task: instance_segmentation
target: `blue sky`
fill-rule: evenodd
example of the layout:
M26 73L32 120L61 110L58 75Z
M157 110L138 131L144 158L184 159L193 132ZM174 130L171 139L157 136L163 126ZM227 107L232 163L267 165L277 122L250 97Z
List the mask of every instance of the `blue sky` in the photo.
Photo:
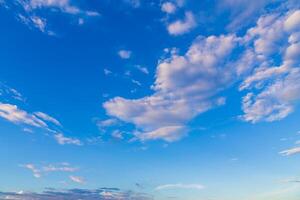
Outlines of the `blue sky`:
M103 200L107 199L160 200L174 199L183 200L280 200L298 200L300 193L300 127L299 123L300 77L300 5L297 0L262 0L249 2L245 0L116 0L92 1L88 0L0 0L0 122L0 199L72 199Z

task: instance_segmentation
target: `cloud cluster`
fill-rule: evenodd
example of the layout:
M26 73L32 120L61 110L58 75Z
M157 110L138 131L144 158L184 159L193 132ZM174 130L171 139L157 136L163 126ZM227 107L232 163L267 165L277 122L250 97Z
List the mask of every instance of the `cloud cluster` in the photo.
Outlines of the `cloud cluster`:
M247 93L242 100L242 110L244 114L240 117L244 120L255 123L261 121L273 121L282 119L292 112L294 107L294 102L300 99L300 53L299 49L300 35L300 20L299 16L300 10L291 10L284 13L270 13L259 18L256 25L248 30L244 36L239 37L234 34L207 37L201 36L197 37L184 55L174 52L167 58L160 60L156 71L155 82L153 86L154 94L138 99L127 99L120 97L113 98L103 104L107 114L129 123L133 123L136 127L135 136L141 140L147 140L162 139L169 142L175 141L187 134L187 123L196 116L212 108L225 103L225 99L218 94L235 83L240 83L239 90Z
M98 12L89 10L84 10L74 4L73 0L16 0L15 3L9 2L11 1L4 0L3 5L7 8L13 8L18 11L16 14L18 20L31 28L32 27L37 29L46 34L51 35L56 35L53 31L48 28L48 20L47 14L41 14L41 10L50 12L55 13L60 13L65 14L76 17L80 24L84 23L84 18L101 16Z
M69 200L79 199L84 200L129 200L127 199L136 200L152 200L153 198L146 194L140 193L136 193L132 191L122 191L116 188L102 188L93 190L83 189L58 190L53 189L49 188L49 189L41 193L29 192L0 192L0 199L4 199L17 200L21 199L24 200L56 200L60 199Z
M202 37L198 37L191 46L187 53L183 56L175 54L159 63L156 74L156 80L153 87L155 91L153 95L142 98L143 99L130 100L119 97L114 98L107 102L103 105L108 114L116 117L124 121L134 123L138 129L142 129L143 133L139 131L134 134L142 140L161 139L171 142L179 139L184 136L185 124L195 116L217 105L222 105L225 101L223 97L217 98L213 98L220 88L227 86L232 75L226 73L225 69L231 67L224 64L225 57L229 56L232 50L237 45L238 39L233 35L217 37L213 36L206 38ZM218 76L223 76L223 79L219 79Z
M27 132L34 132L28 127L32 127L39 128L53 134L54 139L60 144L62 145L67 144L78 145L82 145L81 141L75 138L72 138L64 136L61 132L62 125L61 124L58 120L45 113L39 111L39 112L30 113L20 108L16 105L7 103L2 103L0 100L0 117L6 120L18 125L25 126L23 130Z

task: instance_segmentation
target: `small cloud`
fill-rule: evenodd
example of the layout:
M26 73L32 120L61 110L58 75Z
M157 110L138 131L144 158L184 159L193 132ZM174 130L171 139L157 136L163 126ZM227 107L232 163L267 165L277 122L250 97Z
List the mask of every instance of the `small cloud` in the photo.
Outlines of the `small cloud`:
M123 133L122 132L118 130L114 130L111 135L112 135L113 138L120 140L124 139Z
M34 177L39 178L43 175L55 172L66 172L68 173L78 171L78 168L72 167L69 163L63 162L65 163L55 164L51 164L43 166L38 167L35 165L31 163L27 164L21 165L21 167L25 168L31 171L32 171Z
M169 34L177 36L178 35L182 35L189 32L194 28L198 25L197 24L194 16L192 12L186 12L185 15L185 19L181 20L178 20L169 24L167 28L169 33Z
M118 53L118 56L119 54L120 58L125 59L129 59L131 56L132 52L128 50L120 50Z
M157 190L175 189L193 189L200 190L204 189L204 186L200 184L168 184L164 185L161 185L155 188Z
M133 83L137 85L140 86L142 85L139 81L133 79L131 80L132 82Z
M60 122L56 119L50 116L49 115L42 112L35 112L34 114L38 117L45 121L51 122L52 123L58 126L62 126Z
M105 68L103 71L106 76L109 75L113 74L111 73L113 72Z
M299 154L300 152L300 147L297 147L293 148L279 152L280 154L284 156L288 156L296 154Z
M161 10L166 13L171 14L175 13L177 9L176 5L174 3L170 2L164 2L161 6Z
M145 74L149 74L149 72L147 68L145 67L139 66L141 65L136 65L135 68L141 72Z
M75 176L71 176L73 175L69 176L70 180L76 183L83 184L85 183L85 181L83 177Z
M41 171L38 169L37 169L35 165L28 163L30 164L21 165L21 167L25 168L31 171L32 171L34 177L36 178L40 178L41 176Z
M28 128L23 128L23 131L27 133L33 133L34 131L32 129Z
M139 0L123 0L124 2L128 4L134 8L139 8L141 5L141 1Z
M54 136L55 140L60 144L63 145L67 144L71 144L81 146L82 144L82 142L78 139L66 137L62 134L60 133L55 135Z

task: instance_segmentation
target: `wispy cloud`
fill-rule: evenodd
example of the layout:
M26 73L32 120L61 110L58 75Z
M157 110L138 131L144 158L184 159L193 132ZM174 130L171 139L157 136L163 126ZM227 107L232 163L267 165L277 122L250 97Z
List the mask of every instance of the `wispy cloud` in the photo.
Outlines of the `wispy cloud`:
M75 138L67 137L62 134L63 133L57 133L59 134L55 134L54 137L57 142L62 145L69 144L80 146L83 145L81 141L79 139Z
M85 183L85 181L83 177L75 176L71 176L73 175L69 176L70 180L76 183L83 184Z
M300 147L293 147L295 148L288 149L280 152L281 155L288 156L298 154L300 153Z
M100 13L96 11L82 9L74 4L74 2L70 0L17 0L13 3L9 1L4 0L3 5L7 8L13 8L17 7L18 12L16 14L18 20L31 28L35 28L46 34L51 35L56 35L54 31L50 30L48 26L48 13L53 12L57 14L65 14L74 16L80 19L91 17L95 17L100 16ZM45 12L41 12L42 9Z
M192 189L201 190L205 188L203 185L199 184L168 184L164 185L161 185L157 187L156 186L156 190L160 190L173 189Z
M64 162L66 163L54 164L50 164L42 166L38 166L34 164L30 163L21 165L20 166L31 171L32 171L34 177L37 178L41 178L43 175L56 172L65 172L69 173L74 172L79 170L78 168L74 167L73 167L68 163Z

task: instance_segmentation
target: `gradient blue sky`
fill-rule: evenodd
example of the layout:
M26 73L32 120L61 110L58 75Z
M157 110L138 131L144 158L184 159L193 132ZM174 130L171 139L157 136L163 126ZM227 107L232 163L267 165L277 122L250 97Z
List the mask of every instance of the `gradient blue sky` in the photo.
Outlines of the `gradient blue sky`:
M65 195L65 199L99 199L166 200L170 199L189 200L299 200L300 192L300 111L298 106L300 98L300 3L296 0L263 0L257 1L235 0L62 0L0 0L0 118L0 199L58 199Z

